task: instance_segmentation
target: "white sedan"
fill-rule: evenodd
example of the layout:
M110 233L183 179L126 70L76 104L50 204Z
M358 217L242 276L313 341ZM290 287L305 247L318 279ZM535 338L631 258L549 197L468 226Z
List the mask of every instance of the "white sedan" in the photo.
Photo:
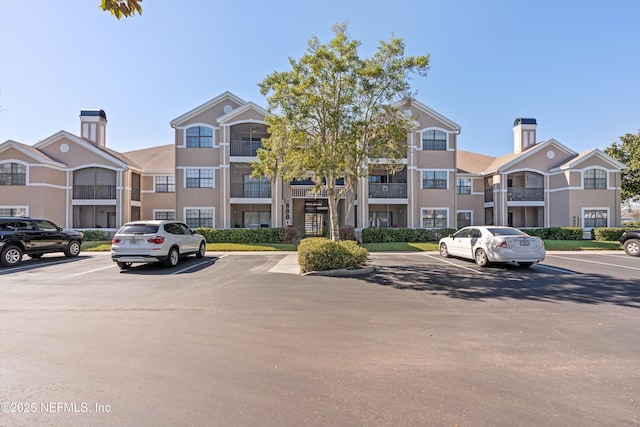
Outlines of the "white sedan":
M544 260L546 253L543 240L538 237L531 236L515 228L500 226L469 226L461 229L449 236L439 240L439 250L442 257L452 256L472 259L479 265L483 267L491 263L517 263L522 267L529 267Z

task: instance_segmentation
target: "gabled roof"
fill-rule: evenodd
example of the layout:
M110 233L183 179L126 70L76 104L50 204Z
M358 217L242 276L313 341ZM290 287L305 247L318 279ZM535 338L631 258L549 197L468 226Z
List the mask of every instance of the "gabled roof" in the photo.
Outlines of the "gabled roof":
M232 121L236 117L245 112L250 110L254 110L262 116L267 116L269 113L262 107L252 102L249 102L239 107L224 115L217 118L217 122L221 124L223 123Z
M457 150L457 169L458 173L463 173L480 174L490 165L495 161L495 157L472 152L461 150Z
M626 169L626 166L622 163L615 159L598 149L593 149L591 150L585 151L578 154L558 165L550 169L550 171L557 171L569 169L578 168L581 163L593 157L597 157L603 160L611 165L615 169L621 170Z
M61 139L65 138L102 157L110 161L115 163L119 166L125 168L129 166L136 166L136 165L120 153L110 149L99 147L81 138L66 131L62 130L32 146L39 150L47 146L56 142Z
M237 103L242 105L247 102L228 91L225 92L193 109L170 121L171 127L176 127L184 122L206 110L211 107L219 103L225 99L230 99Z
M564 152L570 156L574 156L578 153L576 153L553 138L551 138L544 141L537 143L526 150L518 154L512 153L502 156L496 159L485 169L484 173L492 173L499 172L512 166L537 153L542 150L547 149L551 146Z
M36 161L40 163L49 164L61 167L65 167L66 165L52 158L46 154L31 146L12 140L8 140L1 144L0 145L0 153L9 149L13 148L22 153L32 158Z
M455 130L460 132L461 127L456 123L434 110L419 101L415 99L411 99L411 106L416 106L422 110L436 119L444 123Z
M134 161L146 173L175 173L175 144L168 144L166 145L158 146L145 149L136 150L123 153L130 159Z

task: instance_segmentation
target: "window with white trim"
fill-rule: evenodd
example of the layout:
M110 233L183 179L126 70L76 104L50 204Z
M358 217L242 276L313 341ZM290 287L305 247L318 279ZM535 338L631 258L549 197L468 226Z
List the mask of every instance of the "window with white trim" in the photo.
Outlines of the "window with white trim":
M584 216L583 221L584 228L608 227L608 209L585 209L583 214Z
M438 150L443 151L447 149L447 135L445 132L438 130L429 130L422 132L422 150Z
M186 147L191 148L209 148L213 147L213 129L208 127L202 126L194 126L186 129Z
M213 208L186 208L185 211L185 223L191 228L196 228L200 227L207 228L213 228Z
M213 179L213 169L185 169L186 179L186 188L214 188Z
M0 216L8 217L23 216L27 216L27 208L25 207L0 207Z
M426 208L421 210L421 220L422 228L446 228L448 224L448 209L436 209Z
M155 191L158 193L175 193L175 176L155 176Z
M435 170L426 170L422 172L422 189L448 189L448 175L447 171Z
M161 210L157 210L155 211L154 212L154 220L175 220L175 211L171 210L167 210L165 211Z
M458 229L464 227L473 225L472 224L472 212L470 211L458 211L456 216L457 226Z
M471 179L469 178L457 178L456 189L457 194L471 194Z
M601 169L597 169L588 169L583 172L583 183L584 189L607 189L607 172Z
M0 185L14 186L21 185L26 185L26 166L18 163L8 162L0 163Z

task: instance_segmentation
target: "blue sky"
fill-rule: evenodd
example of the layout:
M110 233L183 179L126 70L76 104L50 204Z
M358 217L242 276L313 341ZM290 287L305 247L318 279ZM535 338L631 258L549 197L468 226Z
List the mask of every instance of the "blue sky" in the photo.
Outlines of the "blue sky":
M227 90L245 100L267 106L256 85L272 72L289 70L288 58L300 58L313 35L326 43L333 37L332 24L346 22L352 38L361 41L360 56L370 57L381 40L388 40L392 34L405 40L407 55L431 54L431 68L427 77L414 76L411 83L419 100L460 125L459 149L497 156L513 151L512 121L519 116L538 119L538 140L553 138L576 151L607 147L627 133L637 133L640 125L640 0L589 1L565 0L323 0L143 0L143 14L119 21L100 9L100 0L0 0L0 142L10 139L32 145L62 129L78 135L80 109L104 109L108 118L107 147L123 152L174 142L169 121Z

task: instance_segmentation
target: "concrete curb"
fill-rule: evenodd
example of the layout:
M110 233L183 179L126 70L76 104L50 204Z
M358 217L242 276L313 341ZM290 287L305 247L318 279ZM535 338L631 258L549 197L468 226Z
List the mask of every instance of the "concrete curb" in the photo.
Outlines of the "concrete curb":
M315 271L301 274L304 275L320 276L337 277L352 277L366 275L371 273L376 269L372 266L367 266L367 267L356 269L347 269L347 268L331 270L323 271Z

